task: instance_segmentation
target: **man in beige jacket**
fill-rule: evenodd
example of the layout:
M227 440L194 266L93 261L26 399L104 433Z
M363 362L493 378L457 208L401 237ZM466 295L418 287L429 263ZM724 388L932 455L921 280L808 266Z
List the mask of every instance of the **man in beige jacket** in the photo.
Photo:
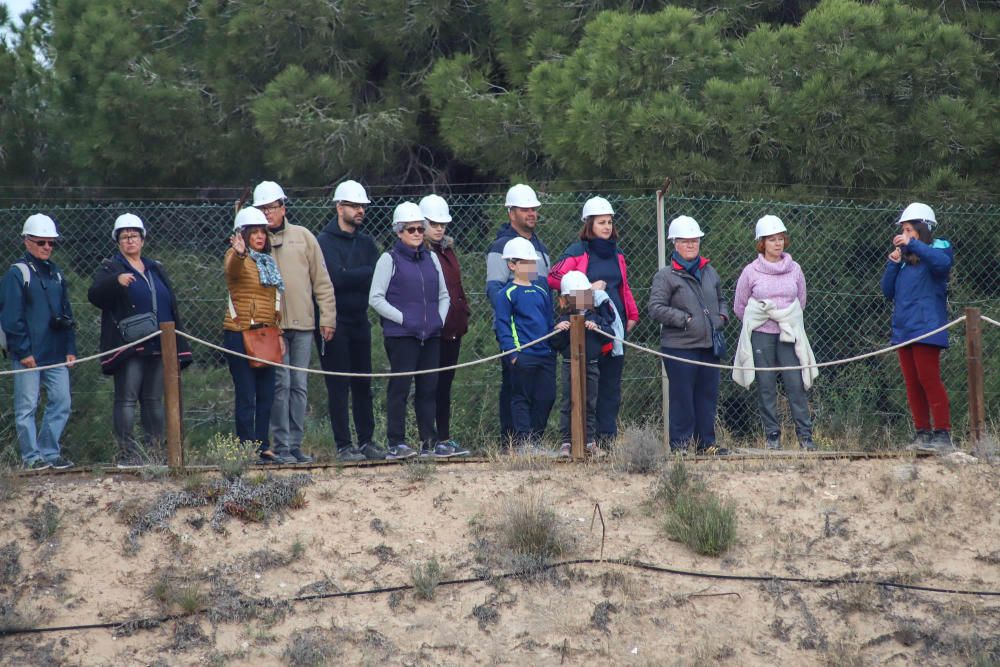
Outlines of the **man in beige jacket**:
M315 306L318 305L320 334L325 342L332 338L336 324L336 311L334 289L320 248L314 235L304 227L289 223L286 218L285 195L281 187L273 181L262 181L253 192L253 205L264 213L267 218L272 251L285 284L280 324L286 343L284 363L296 367L308 367L310 363L313 333L315 329ZM309 463L314 459L301 451L307 403L307 376L306 372L277 368L275 394L271 417L271 450L291 463Z

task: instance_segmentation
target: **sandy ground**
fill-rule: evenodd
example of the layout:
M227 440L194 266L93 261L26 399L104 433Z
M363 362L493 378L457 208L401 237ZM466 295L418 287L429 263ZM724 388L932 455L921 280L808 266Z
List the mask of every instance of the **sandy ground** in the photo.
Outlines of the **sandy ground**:
M19 549L20 573L0 589L0 608L9 624L56 626L117 621L180 611L182 606L218 609L222 589L273 602L244 620L228 621L216 611L129 632L102 629L0 637L2 664L143 665L286 665L320 645L317 664L453 665L483 664L732 665L997 664L1000 659L1000 597L927 593L865 585L831 586L693 578L603 563L559 568L532 579L491 580L436 588L431 601L408 591L280 604L294 595L388 587L411 583L413 567L437 559L446 578L477 577L476 542L501 518L504 502L534 494L554 510L576 543L569 558L599 558L602 538L600 523L590 529L596 503L605 519L604 555L711 573L881 579L952 588L1000 591L1000 467L903 458L871 461L721 461L691 465L713 491L734 501L738 511L738 542L721 557L699 556L662 533L663 517L648 504L657 476L627 474L599 464L523 466L506 462L318 471L303 492L307 504L261 524L226 518L219 533L210 526L211 508L181 508L162 529L140 536L136 553L128 552L124 508L145 508L164 492L182 490L184 481L87 474L23 480L0 512L0 548L14 541ZM39 515L48 500L60 509L59 529L41 544L32 539L25 519ZM191 591L185 604L178 590Z

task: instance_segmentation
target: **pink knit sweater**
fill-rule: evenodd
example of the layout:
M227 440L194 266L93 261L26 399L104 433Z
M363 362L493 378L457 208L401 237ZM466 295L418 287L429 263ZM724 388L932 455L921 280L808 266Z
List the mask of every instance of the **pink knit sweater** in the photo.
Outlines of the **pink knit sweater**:
M779 310L785 308L797 299L804 310L806 305L806 285L804 275L800 267L789 254L783 253L779 262L769 262L761 255L745 267L740 276L736 288L733 307L735 314L742 320L750 296L759 300L771 300ZM755 330L762 333L779 333L779 325L771 319Z

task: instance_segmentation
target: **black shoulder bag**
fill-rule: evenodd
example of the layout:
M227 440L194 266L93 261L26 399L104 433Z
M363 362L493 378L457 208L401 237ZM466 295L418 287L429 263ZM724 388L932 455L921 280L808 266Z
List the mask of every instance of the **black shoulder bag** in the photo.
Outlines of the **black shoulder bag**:
M713 354L720 359L726 356L727 352L727 345L723 334L717 330L712 321L710 312L707 308L705 304L699 289L692 285L685 278L685 281L689 286L695 295L709 325L712 337Z

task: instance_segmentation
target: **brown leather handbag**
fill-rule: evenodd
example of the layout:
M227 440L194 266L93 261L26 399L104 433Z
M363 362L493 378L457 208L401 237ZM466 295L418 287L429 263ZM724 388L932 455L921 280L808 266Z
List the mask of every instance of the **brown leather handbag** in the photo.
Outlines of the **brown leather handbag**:
M280 343L281 331L278 327L263 325L256 325L242 332L245 350L247 355L256 358L247 360L251 368L260 368L270 365L265 362L283 363L283 357Z

